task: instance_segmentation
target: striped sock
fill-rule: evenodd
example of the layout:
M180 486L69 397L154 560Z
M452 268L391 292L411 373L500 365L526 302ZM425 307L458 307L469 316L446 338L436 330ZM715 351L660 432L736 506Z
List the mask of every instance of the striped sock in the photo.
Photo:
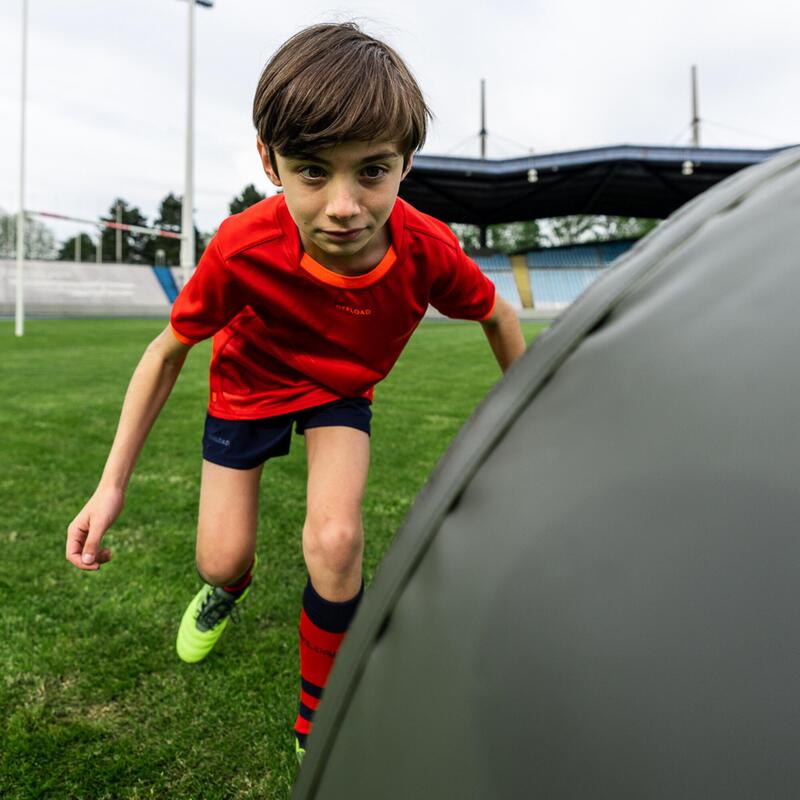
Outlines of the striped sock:
M236 595L241 595L250 584L252 580L252 570L255 563L255 559L253 562L243 575L230 585L225 585L222 587L224 591Z
M300 706L295 725L295 731L301 747L305 747L306 736L311 732L314 713L318 706L337 652L362 598L364 590L363 582L358 594L349 600L342 602L333 602L324 599L315 591L309 577L303 596L303 607L301 613L299 630L301 679Z

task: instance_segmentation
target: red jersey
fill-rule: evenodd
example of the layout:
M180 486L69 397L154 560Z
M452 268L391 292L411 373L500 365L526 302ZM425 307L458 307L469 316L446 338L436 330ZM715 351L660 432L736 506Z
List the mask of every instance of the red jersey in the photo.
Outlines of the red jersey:
M451 229L398 198L388 221L391 245L382 261L367 273L350 277L330 271L303 252L298 230L281 194L267 199L224 221L206 249L197 268L173 304L171 324L177 339L189 345L214 336L211 361L209 414L226 419L252 419L284 414L345 397L372 397L373 386L388 374L430 304L449 317L483 321L494 312L495 286L464 253Z

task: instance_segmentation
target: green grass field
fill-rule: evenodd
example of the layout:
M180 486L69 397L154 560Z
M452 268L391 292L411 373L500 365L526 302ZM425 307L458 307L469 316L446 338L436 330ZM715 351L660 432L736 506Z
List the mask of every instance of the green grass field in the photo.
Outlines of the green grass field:
M112 439L125 386L145 345L164 325L159 321L109 321L32 321L23 339L14 338L12 322L0 322L0 596L0 798L108 799L159 798L237 799L288 797L296 769L291 734L298 696L297 624L305 573L299 540L304 514L305 465L302 439L296 436L291 456L268 463L263 479L258 568L238 625L231 625L212 654L201 665L186 665L175 656L174 641L180 615L200 584L194 568L194 533L210 345L196 347L144 450L128 491L126 509L104 540L114 559L97 573L82 573L65 562L65 528L93 491ZM427 323L420 328L392 374L376 389L371 473L364 506L366 536L365 575L368 584L416 494L455 433L500 375L478 325ZM531 341L543 326L525 325L526 338Z

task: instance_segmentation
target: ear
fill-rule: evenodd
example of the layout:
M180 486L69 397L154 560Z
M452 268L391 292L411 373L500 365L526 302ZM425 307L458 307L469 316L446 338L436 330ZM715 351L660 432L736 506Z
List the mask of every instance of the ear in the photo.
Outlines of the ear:
M281 187L282 183L279 177L277 170L271 161L269 149L257 136L257 148L265 174L275 186Z
M413 162L413 154L410 154L405 164L401 177L401 181L404 179L411 169Z

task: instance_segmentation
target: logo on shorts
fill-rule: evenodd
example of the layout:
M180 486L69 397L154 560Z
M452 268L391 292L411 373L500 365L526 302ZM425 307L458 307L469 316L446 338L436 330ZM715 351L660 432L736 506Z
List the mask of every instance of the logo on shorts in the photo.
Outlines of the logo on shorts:
M226 447L229 447L231 443L230 440L224 439L213 435L209 435L209 439L213 441Z
M366 308L358 308L342 304L336 304L335 306L337 310L348 313L355 316L368 316L373 313L372 309Z

